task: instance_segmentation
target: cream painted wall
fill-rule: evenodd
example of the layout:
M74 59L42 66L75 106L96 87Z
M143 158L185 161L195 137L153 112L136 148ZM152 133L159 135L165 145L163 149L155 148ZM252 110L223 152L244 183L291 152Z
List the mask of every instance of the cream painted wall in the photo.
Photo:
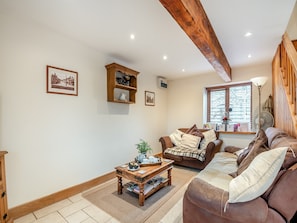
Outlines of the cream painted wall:
M182 127L189 127L196 123L201 129L206 120L205 87L220 84L224 84L223 80L215 73L210 73L206 75L196 76L180 80L175 80L169 81L168 86L168 126L167 133L169 134L177 128ZM232 71L232 82L236 82L249 81L251 78L259 76L267 76L269 79L262 89L262 103L264 103L272 91L272 81L271 76L272 72L271 63L267 63L260 65L255 65L251 67L243 68L234 68ZM254 135L243 135L240 137L235 136L236 140L235 142L229 135L222 134L221 137L224 142L222 149L226 145L232 145L236 144L238 146L244 147ZM253 85L253 91L252 98L253 113L256 114L258 110L258 89Z
M135 144L142 138L148 141L155 153L160 152L161 148L158 139L166 131L167 119L167 91L157 88L157 77L148 74L140 70L138 82L137 102L133 105L129 105L110 103L106 102L106 74L105 65L112 62L117 62L137 70L132 64L126 64L108 58L80 43L31 22L0 14L0 68L0 150L7 150L6 165L9 209L22 204L87 181L109 172L114 171L114 167L134 158L137 154ZM50 65L78 71L78 97L46 93L46 65ZM144 106L144 90L154 91L156 95L156 106Z
M287 27L287 30L286 30L288 34L290 39L293 40L297 40L297 1L296 3L291 16Z

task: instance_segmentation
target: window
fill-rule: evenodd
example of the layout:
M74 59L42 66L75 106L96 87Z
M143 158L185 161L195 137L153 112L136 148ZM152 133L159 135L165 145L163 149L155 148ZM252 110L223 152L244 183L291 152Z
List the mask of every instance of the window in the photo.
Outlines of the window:
M216 123L222 123L223 116L227 116L232 123L249 123L249 126L251 126L251 103L252 87L250 82L248 83L239 84L220 86L214 87L210 87L206 88L207 94L207 122Z

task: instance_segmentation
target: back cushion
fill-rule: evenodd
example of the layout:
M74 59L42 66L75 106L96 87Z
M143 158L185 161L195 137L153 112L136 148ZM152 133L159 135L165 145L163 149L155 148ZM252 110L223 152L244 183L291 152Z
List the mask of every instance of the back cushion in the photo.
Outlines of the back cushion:
M215 131L212 129L204 132L203 131L203 135L204 137L200 144L200 149L205 149L209 143L216 140L217 138Z
M200 137L201 138L205 137L204 136L201 131L197 128L196 124L195 124L184 133L189 134Z
M282 169L286 169L290 168L293 164L297 163L297 148L294 148L290 147L287 152L284 163L283 162Z
M283 174L274 186L270 193L268 200L268 205L282 214L286 219L287 219L288 223L293 216L297 209L297 164L295 164Z
M257 134L254 138L249 144L247 148L238 156L237 161L237 163L239 166L244 159L249 153L252 149L254 146L256 142L261 144L267 144L267 140L268 140L266 135L264 131L261 128L257 133Z
M272 145L270 144L277 138L285 137L288 136L287 133L286 133L282 130L278 128L272 127L268 127L270 128L267 128L265 132L268 138L268 145L271 149ZM273 148L279 147L277 146Z
M182 136L184 133L181 131L177 129L178 130L176 130L171 134L169 136L172 143L176 146L180 146L181 142Z
M261 153L270 149L267 146L267 138L264 131L261 131L253 144L253 145L248 153L244 158L239 165L237 172L237 175L240 175L249 165L256 156Z
M197 136L189 134L186 134L186 133L182 135L181 144L180 146L184 148L191 149L198 149L198 146L200 142L201 138Z

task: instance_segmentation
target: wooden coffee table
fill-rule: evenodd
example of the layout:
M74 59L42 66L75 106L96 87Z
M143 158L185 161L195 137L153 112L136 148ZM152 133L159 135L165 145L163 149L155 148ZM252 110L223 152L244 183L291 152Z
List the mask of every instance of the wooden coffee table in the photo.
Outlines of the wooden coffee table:
M122 194L123 185L122 184L122 178L125 178L134 183L138 185L139 189L139 192L135 192L139 195L139 205L142 206L144 205L144 200L151 195L160 189L167 185L171 185L171 171L173 167L173 160L166 159L162 159L162 160L161 164L145 166L141 166L138 170L134 171L129 170L128 168L128 164L123 165L121 166L115 167L116 171L116 175L118 179L118 194ZM162 172L167 171L167 179L162 180L158 185L150 190L146 193L145 193L144 189L146 184L155 177L162 173Z

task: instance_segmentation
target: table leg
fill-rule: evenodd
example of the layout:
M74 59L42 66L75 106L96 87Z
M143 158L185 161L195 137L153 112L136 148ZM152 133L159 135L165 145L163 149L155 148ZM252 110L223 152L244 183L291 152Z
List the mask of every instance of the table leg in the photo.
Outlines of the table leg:
M122 194L122 187L123 189L122 182L122 177L118 176L117 175L118 181L118 194Z
M171 168L167 170L168 174L168 186L170 186L172 182L171 179L171 172L172 168Z
M139 184L139 205L142 206L144 205L145 196L144 195L144 184Z

